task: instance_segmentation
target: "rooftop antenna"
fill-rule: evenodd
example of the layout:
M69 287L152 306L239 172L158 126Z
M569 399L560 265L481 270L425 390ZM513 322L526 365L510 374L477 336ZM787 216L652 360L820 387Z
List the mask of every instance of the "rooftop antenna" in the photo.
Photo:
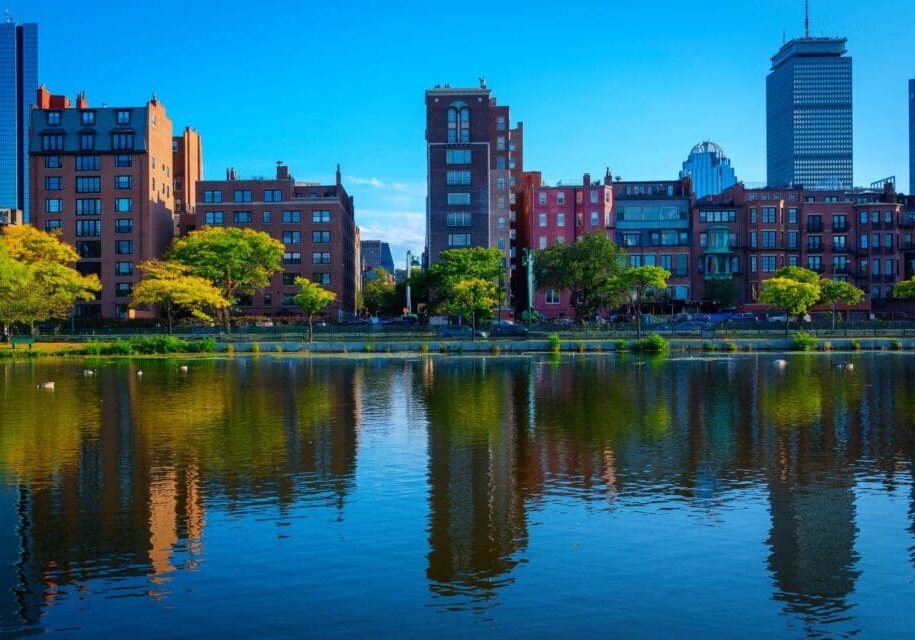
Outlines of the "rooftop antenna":
M808 39L810 38L810 32L809 9L809 0L805 0L805 38Z
M10 9L6 9L5 12L5 22L8 24L14 24L15 20L12 12Z

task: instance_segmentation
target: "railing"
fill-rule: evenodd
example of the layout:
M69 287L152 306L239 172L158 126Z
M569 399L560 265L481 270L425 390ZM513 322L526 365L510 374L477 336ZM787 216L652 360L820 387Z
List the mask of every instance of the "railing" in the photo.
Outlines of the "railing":
M850 227L847 223L843 224L832 224L832 233L840 233L847 232Z
M811 232L815 233L822 232L824 228L822 223L812 223L808 222L806 226L807 232Z
M807 253L821 253L825 250L824 249L823 245L819 245L811 246L808 245L806 249Z

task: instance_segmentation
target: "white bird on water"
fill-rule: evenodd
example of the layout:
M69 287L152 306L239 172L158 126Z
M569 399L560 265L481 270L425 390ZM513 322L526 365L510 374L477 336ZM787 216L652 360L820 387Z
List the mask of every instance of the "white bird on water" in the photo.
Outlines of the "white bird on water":
M787 366L787 361L783 359L778 359L774 361L774 363L778 368L783 368Z
M54 390L55 386L55 382L51 381L46 381L48 382L43 382L36 385L37 389L43 389Z
M90 377L95 376L96 372L93 370L88 369L84 369L82 373L86 377Z
M178 366L177 367L178 371L183 372L187 372L189 369L188 365L180 365Z
M138 377L142 377L143 373L143 371L142 370L139 370L135 372Z

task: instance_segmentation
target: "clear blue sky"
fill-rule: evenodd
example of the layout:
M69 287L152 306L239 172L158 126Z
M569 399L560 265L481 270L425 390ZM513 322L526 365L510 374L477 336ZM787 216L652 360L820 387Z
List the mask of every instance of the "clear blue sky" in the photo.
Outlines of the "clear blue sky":
M548 182L602 173L605 167L627 179L674 178L692 145L706 138L722 144L742 181L765 181L765 75L782 38L802 35L804 0L618 0L614 1L497 3L467 0L457 3L352 0L348 2L294 2L286 3L159 1L155 3L6 0L18 21L39 22L40 78L55 94L86 90L91 104L138 104L156 92L178 128L190 124L203 134L206 177L219 178L231 164L243 175L270 175L278 159L287 162L297 179L331 181L337 161L343 165L344 182L356 198L357 218L365 237L391 240L399 263L407 248L421 249L424 224L425 167L423 90L438 83L472 86L484 74L500 103L511 105L512 120L525 123L525 167L542 170ZM812 35L845 35L854 64L855 182L861 184L893 174L904 191L907 187L907 80L915 75L915 1L811 0Z

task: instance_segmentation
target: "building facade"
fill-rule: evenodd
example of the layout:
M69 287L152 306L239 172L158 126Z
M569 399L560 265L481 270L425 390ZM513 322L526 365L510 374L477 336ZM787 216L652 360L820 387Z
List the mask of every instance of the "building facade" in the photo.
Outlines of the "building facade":
M503 286L510 287L512 244L510 219L511 215L512 184L518 184L522 170L522 126L511 129L509 107L498 105L482 78L479 88L455 88L445 85L426 91L427 196L426 255L429 264L435 263L442 251L456 248L495 247L503 251L506 273Z
M129 309L132 287L141 278L136 266L143 261L160 257L174 236L174 210L172 138L172 124L162 103L154 97L141 107L91 107L82 93L73 105L67 97L53 96L42 86L37 93L36 107L30 113L30 169L31 221L35 226L48 231L60 230L62 240L75 246L81 258L75 267L82 273L99 275L103 289L95 301L78 303L74 315L84 318L125 318L134 313Z
M360 246L361 254L361 270L363 278L370 277L371 272L376 268L381 267L393 277L395 269L395 264L389 243L378 240L361 240Z
M806 189L838 190L851 189L853 185L852 140L852 58L846 55L846 38L814 38L804 37L787 42L772 58L772 67L767 79L767 183L771 188L802 187Z
M193 218L196 208L196 182L203 178L203 156L201 138L198 132L190 127L186 127L181 134L173 137L172 145L174 165L173 172L173 185L177 232L195 223Z
M10 18L0 24L0 207L22 210L28 222L29 210L29 110L38 89L38 26L33 23L17 25Z
M278 164L275 179L238 179L234 170L229 169L226 180L203 180L196 183L196 197L195 228L222 226L234 226L264 232L284 244L283 271L273 276L270 285L239 305L245 314L265 316L300 315L302 310L292 301L299 288L294 282L297 277L305 277L336 293L338 299L328 307L325 316L333 320L350 318L356 312L356 295L358 289L356 231L353 200L343 186L338 166L335 184L327 185L295 181L286 165Z
M909 111L909 195L915 195L915 78L908 81Z
M687 177L691 178L694 194L697 199L710 195L716 195L736 184L736 177L730 161L726 156L722 148L713 142L705 141L693 147L687 159L683 164L680 174L681 179Z

